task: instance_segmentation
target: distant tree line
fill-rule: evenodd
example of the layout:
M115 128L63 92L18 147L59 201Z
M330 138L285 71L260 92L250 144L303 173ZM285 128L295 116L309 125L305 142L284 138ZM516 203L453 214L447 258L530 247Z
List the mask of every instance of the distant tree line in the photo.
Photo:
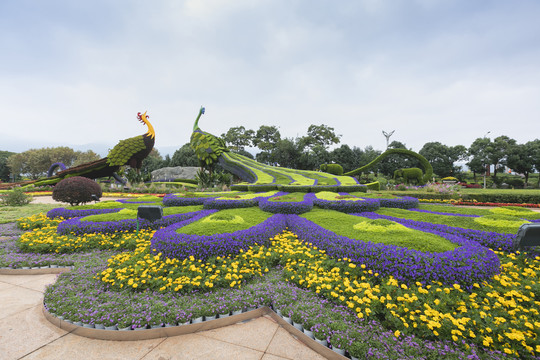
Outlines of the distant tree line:
M294 138L283 138L276 126L261 125L257 131L240 126L231 128L221 136L231 150L266 164L306 170L318 170L321 164L337 163L341 165L346 173L372 161L383 152L370 146L362 148L340 143L341 135L336 134L335 129L323 124L309 126L305 135ZM507 136L500 136L492 140L486 137L476 139L468 148L462 145L448 146L438 142L426 142L419 152L432 164L435 175L440 178L451 176L459 178L463 176L463 168L456 163L465 163L472 173L474 182L490 168L494 169L490 179L497 183L497 176L507 167L523 176L527 184L530 174L540 171L540 142L539 138L521 145ZM85 152L75 151L67 147L33 149L20 153L0 151L0 177L1 181L17 180L23 175L33 179L45 176L50 165L56 162L62 162L68 167L99 159L98 155L90 150ZM148 177L153 170L170 166L200 166L198 159L188 142L174 152L173 156L161 156L158 150L154 149L144 161L140 171ZM403 168L420 167L418 160L392 155L380 162L371 172L391 178L395 169ZM388 147L408 149L403 142L393 141ZM245 148L256 148L260 150L254 156Z

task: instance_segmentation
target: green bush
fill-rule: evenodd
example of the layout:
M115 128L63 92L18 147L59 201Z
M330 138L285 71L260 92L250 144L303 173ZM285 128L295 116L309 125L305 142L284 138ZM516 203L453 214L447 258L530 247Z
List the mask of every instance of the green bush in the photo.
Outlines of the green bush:
M331 174L340 176L343 175L343 168L341 165L337 164L323 164L321 165L320 166L320 170Z
M23 206L28 204L32 201L32 197L24 193L23 189L19 188L14 188L14 189L5 193L0 196L0 203L5 206Z
M311 191L312 186L310 185L281 185L277 188L281 191L288 192L302 192L306 193Z
M95 200L93 194L98 200L102 195L102 191L99 184L92 180L84 177L76 176L61 180L53 189L52 198L57 201L69 203L71 205L77 205Z
M379 191L380 191L380 183L378 182L375 182L371 183L365 184L368 190Z
M368 188L367 186L363 185L342 185L338 186L338 192L345 192L349 193L354 192L367 192Z

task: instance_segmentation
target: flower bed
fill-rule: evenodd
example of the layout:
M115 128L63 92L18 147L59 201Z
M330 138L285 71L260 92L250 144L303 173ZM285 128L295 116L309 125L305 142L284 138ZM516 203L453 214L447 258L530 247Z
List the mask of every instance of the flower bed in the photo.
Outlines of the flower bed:
M419 281L439 281L446 284L459 284L471 289L473 283L483 282L499 272L499 260L493 252L475 242L462 237L434 230L429 231L460 245L456 250L442 253L427 253L394 246L354 240L333 233L307 220L295 215L290 215L289 224L289 229L302 239L325 251L331 257L337 259L348 258L353 264L362 265L383 277L391 275L400 281L408 283Z
M288 214L299 214L304 213L310 211L313 207L313 194L306 194L302 201L278 201L274 198L264 198L259 201L259 207L261 210L273 213Z
M85 217L85 216L101 214L112 213L118 212L122 210L122 208L118 208L106 209L108 208L100 209L72 209L60 208L56 208L47 212L47 217L53 219L58 218L69 219L77 217Z
M316 198L312 199L314 204L324 209L329 209L347 213L356 213L368 211L376 211L380 206L380 199L360 198L352 196L346 199L339 199L347 196L345 195L334 194L333 200L327 192L316 193Z
M188 258L192 256L203 261L213 256L227 256L237 254L256 244L266 244L272 236L286 227L286 215L276 214L260 224L245 230L238 231L234 233L218 234L212 236L204 235L190 235L176 232L185 224L178 223L157 231L152 239L152 248L156 254L161 253L163 257L183 259ZM216 211L208 210L205 213L201 212L200 217L208 215Z
M181 214L177 214L165 216L158 220L153 222L143 219L128 219L116 221L104 222L81 221L80 217L74 218L64 221L58 225L57 233L66 235L69 234L74 234L78 235L82 234L99 233L112 233L124 231L131 232L137 229L155 229L173 224L199 215L201 211L195 212Z
M409 209L418 207L419 203L418 199L416 198L404 196L403 197L399 197L395 199L389 199L381 198L379 199L380 205L380 207L397 208L405 209Z

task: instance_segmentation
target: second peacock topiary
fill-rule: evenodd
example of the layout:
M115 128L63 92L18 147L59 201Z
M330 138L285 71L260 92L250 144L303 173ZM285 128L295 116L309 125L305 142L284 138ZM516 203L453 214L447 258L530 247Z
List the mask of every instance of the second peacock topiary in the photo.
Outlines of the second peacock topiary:
M201 116L205 112L205 108L201 107L197 118L196 119L190 141L190 145L195 152L201 164L210 166L217 162L219 157L223 152L227 152L229 151L224 140L209 133L203 131L199 128L198 123Z

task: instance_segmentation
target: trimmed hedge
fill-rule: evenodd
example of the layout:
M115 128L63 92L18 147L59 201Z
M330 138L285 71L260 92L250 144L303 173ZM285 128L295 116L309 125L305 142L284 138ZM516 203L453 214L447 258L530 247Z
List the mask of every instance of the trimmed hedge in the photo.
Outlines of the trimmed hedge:
M380 191L380 183L378 182L374 182L370 183L364 184L367 188L367 189L375 191Z
M250 185L244 184L234 184L230 186L231 190L236 191L248 191L248 186Z
M357 185L339 185L338 188L338 192L344 192L348 193L357 192L362 192L366 193L368 189L367 185L359 184Z
M267 192L269 191L278 190L278 185L276 184L264 184L258 185L254 184L256 185L247 185L247 191L258 192ZM239 190L235 188L234 190Z
M306 193L311 191L312 186L310 185L296 185L298 186L292 185L281 185L277 188L281 191L286 192L304 192Z
M322 172L326 172L335 175L342 176L344 171L342 166L338 164L322 164L321 166L320 164L320 169Z
M474 201L489 203L510 203L521 204L523 203L540 204L540 194L524 194L516 193L511 190L506 190L498 191L494 190L493 192L485 193L464 193L460 195L456 194L452 195L448 194L443 194L420 192L406 191L407 196L423 199L439 199L437 200L461 199L464 201ZM391 192L395 195L403 195L403 192Z

